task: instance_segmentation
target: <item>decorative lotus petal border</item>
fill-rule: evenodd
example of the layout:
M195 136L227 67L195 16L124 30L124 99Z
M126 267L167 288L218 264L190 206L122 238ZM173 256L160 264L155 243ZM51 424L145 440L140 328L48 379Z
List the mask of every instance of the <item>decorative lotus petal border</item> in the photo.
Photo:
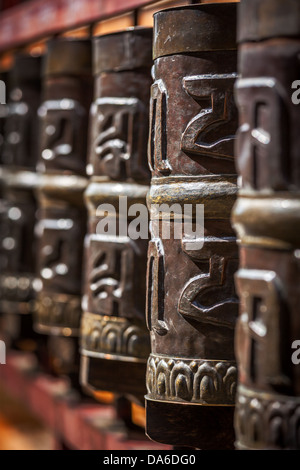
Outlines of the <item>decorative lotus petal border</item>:
M237 370L235 362L229 361L219 361L171 358L164 356L158 356L151 354L148 361L146 382L149 399L160 400L183 401L198 404L214 404L233 405L235 401L235 397L237 380Z

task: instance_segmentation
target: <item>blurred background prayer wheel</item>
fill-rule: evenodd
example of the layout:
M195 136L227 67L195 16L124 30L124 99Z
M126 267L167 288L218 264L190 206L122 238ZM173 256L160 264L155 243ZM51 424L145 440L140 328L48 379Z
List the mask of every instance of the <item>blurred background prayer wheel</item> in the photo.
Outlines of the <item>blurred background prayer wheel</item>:
M234 102L233 89L237 74L236 27L236 3L226 3L181 7L162 10L154 15L154 62L151 100L149 146L148 154L152 177L148 201L151 218L151 239L148 252L147 320L151 335L151 351L147 366L146 433L151 439L170 445L195 447L201 449L232 448L234 443L233 418L237 372L234 351L234 333L238 307L233 277L238 265L238 254L235 235L230 222L230 215L237 191L234 157L234 138L237 127L237 112ZM204 207L204 227L201 216ZM190 221L192 231L185 226Z
M146 275L148 232L148 220L143 220L147 237L134 239L130 237L128 228L135 215L136 204L142 205L147 215L146 195L149 188L150 176L147 160L147 149L152 56L152 28L131 28L123 31L94 38L93 51L94 99L91 109L91 127L89 147L89 159L87 168L90 179L85 195L89 215L88 232L85 242L85 287L83 301L84 311L81 324L81 382L84 388L92 393L102 390L113 392L117 396L124 397L144 407L146 363L150 348L149 334L145 323Z
M2 156L4 144L4 132L5 122L8 110L7 99L9 94L8 79L8 72L1 72L0 75L0 79L2 83L2 87L4 83L4 88L2 88L4 90L5 98L5 103L3 102L0 103L0 162L1 166L3 164L2 160Z
M41 79L41 58L20 53L16 55L12 68L5 75L6 85L7 105L1 105L1 127L0 131L1 169L0 238L0 308L2 315L2 326L7 343L16 348L28 351L34 351L37 347L37 339L32 327L37 282L36 275L36 239L34 231L37 204L35 192L38 185L38 178L35 170L38 152L38 147L36 142L37 120L37 110L40 103Z
M78 342L81 312L83 243L86 230L86 213L83 197L87 182L85 175L87 146L88 116L92 95L91 54L91 43L90 39L57 38L49 41L43 64L43 80L42 103L38 111L40 122L40 153L37 167L41 180L38 193L39 205L36 232L38 239L38 271L41 283L38 295L35 319L35 329L40 333L48 336L48 349L51 370L56 374L69 376L74 386L79 385L78 377L79 371L79 349Z
M239 382L235 417L236 447L240 449L300 449L299 421L300 401L300 370L299 366L300 324L299 312L300 250L299 222L300 206L300 162L299 153L300 143L299 126L300 112L298 94L299 80L300 26L300 4L296 1L244 0L240 5L238 33L239 49L239 79L236 85L236 97L239 113L239 130L237 136L236 156L241 185L232 218L240 244L240 266L235 280L241 301L236 340L236 352L239 369Z

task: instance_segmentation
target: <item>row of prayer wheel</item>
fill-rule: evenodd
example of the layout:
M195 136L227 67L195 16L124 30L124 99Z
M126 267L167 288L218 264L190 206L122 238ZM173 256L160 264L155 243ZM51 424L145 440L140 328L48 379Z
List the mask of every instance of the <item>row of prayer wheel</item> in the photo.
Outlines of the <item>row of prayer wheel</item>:
M0 305L2 329L13 348L36 351L43 367L57 375L68 375L73 385L89 395L106 390L146 408L146 433L152 440L173 446L200 449L300 449L300 365L292 360L293 346L300 337L299 299L300 257L299 130L300 108L292 101L292 83L300 77L300 3L296 0L244 0L240 3L201 4L167 9L154 14L154 29L138 27L89 39L59 37L49 40L46 53L41 58L17 53L13 67L4 78L7 89L7 105L1 107L0 124L1 179L0 194ZM189 209L189 226L182 216Z

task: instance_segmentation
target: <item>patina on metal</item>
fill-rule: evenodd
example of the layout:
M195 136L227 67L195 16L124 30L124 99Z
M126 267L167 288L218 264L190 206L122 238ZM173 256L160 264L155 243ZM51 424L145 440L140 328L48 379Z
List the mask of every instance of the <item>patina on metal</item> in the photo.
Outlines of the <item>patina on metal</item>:
M48 336L49 354L52 372L69 375L74 380L73 385L78 387L79 361L78 342L81 311L83 242L86 231L86 214L83 197L87 182L85 175L87 146L88 116L92 95L91 55L91 43L90 39L56 38L49 41L43 64L43 89L42 102L38 111L40 123L40 141L39 158L37 168L40 175L40 184L38 192L39 204L36 231L38 239L38 272L41 283L37 304L34 327L38 332Z
M300 4L296 1L261 1L245 0L240 4L239 23L239 79L236 85L236 101L238 106L240 124L236 149L237 162L241 185L232 218L240 244L240 266L236 276L236 284L241 302L236 338L236 352L239 369L239 381L235 419L236 445L237 449L300 449L299 430L300 392L300 369L297 361L300 333L299 308L299 283L300 273L299 250L300 178L299 153L300 139L299 130L300 108L293 100L295 90L292 86L295 80L299 80L300 28ZM293 363L293 352L296 357Z
M37 205L35 191L38 184L38 180L35 170L37 159L37 110L40 103L41 82L40 78L41 68L41 58L20 53L15 56L12 68L6 75L7 105L1 105L2 140L0 144L1 158L0 180L1 184L0 222L1 226L0 235L0 310L4 316L3 323L3 329L11 346L22 349L35 350L37 346L36 338L32 328L32 314L34 310L36 279L35 265L36 259L35 244L36 240L34 230L36 209Z
M81 324L81 383L88 391L106 390L144 404L146 364L150 348L149 334L146 327L145 315L147 247L148 239L131 239L127 229L134 216L129 214L136 204L143 204L146 208L146 195L149 188L150 174L147 162L147 148L152 56L152 28L134 28L94 38L93 70L94 74L94 101L91 107L91 128L89 146L89 159L87 168L90 178L85 197L89 215L88 232L85 243L85 289L83 301L84 311ZM116 223L116 233L105 233L98 228L104 220ZM127 206L124 213L121 208L122 200Z
M151 352L147 364L146 433L151 439L171 445L195 447L201 449L225 449L234 447L233 419L237 371L234 353L234 333L238 307L233 277L238 265L238 253L235 235L230 223L230 216L237 192L234 152L234 142L237 125L237 112L234 102L233 89L237 74L236 27L236 3L180 7L160 11L154 15L154 60L148 156L152 177L148 201L151 217L152 237L148 251L147 298L147 320L151 335ZM191 219L195 231L197 206L204 205L204 232L191 239L185 229L182 216L187 203L192 208ZM171 237L163 236L166 228L170 229ZM166 209L159 211L154 205L164 205ZM180 236L174 234L179 224ZM172 204L174 213L169 215Z

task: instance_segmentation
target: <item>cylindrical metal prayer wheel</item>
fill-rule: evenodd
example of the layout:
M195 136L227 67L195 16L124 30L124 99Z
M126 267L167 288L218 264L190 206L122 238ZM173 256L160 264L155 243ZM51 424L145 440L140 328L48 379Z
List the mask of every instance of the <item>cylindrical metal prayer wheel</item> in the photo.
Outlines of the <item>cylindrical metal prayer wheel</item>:
M38 112L40 120L40 153L37 167L42 179L38 192L39 202L38 219L36 230L38 241L38 271L41 282L41 288L38 295L35 319L35 329L40 333L48 335L49 354L52 371L58 374L65 374L74 379L74 385L78 384L79 362L78 341L81 311L83 242L86 231L86 214L83 197L87 182L85 175L87 144L88 115L92 94L91 55L91 43L89 39L58 38L49 41L43 65L43 101Z
M4 100L0 102L0 166L1 170L3 163L2 158L3 158L4 142L5 123L8 112L7 98L8 94L8 72L1 72L0 75L1 86L3 92L3 86L4 88ZM0 178L0 233L3 233L5 229L3 223L5 224L5 204L4 200L3 187L4 183L3 178ZM1 261L2 243L0 240L0 259ZM2 270L5 268L2 266ZM0 310L0 315L2 313ZM0 97L2 99L3 97Z
M90 135L88 171L90 178L85 197L89 215L89 223L85 246L85 289L83 301L84 312L81 325L81 384L90 391L105 390L144 403L146 362L150 350L148 333L145 321L145 300L148 229L146 195L149 188L150 174L147 162L147 148L152 56L152 28L133 28L120 32L94 38L93 70L94 74L94 101L91 108L91 131ZM136 212L139 208L145 215L142 221L144 237L130 235L130 224L134 223Z
M238 264L238 256L235 235L230 223L230 216L237 190L233 151L237 120L233 91L237 68L236 39L236 3L180 7L160 11L154 15L154 82L152 86L148 156L152 175L148 204L151 215L152 238L148 251L147 320L151 335L151 352L147 365L146 432L150 438L166 444L204 449L233 448L233 417L237 372L234 354L234 331L238 305L233 276Z
M236 445L237 449L299 449L300 377L299 359L300 331L299 309L300 253L299 219L300 209L300 166L299 149L300 143L299 126L300 112L298 94L299 80L300 26L300 5L298 1L262 0L244 0L240 5L238 34L239 46L239 79L236 85L236 100L239 111L239 127L236 150L238 170L241 181L238 200L235 205L232 218L240 244L240 266L235 280L241 303L236 338L236 352L239 369L239 381L235 419Z
M38 153L38 146L36 145L37 113L37 109L40 103L41 81L41 57L34 57L24 53L20 53L15 56L14 63L7 76L9 94L7 98L8 110L4 125L5 141L2 157L2 161L3 165L14 167L31 169L35 171Z
M8 72L1 72L0 75L0 90L2 94L2 96L0 96L0 164L2 164L2 158L4 143L4 127L8 109L7 103L8 89L8 79L7 81L8 76Z
M0 166L1 164L0 170L2 173L2 158L4 146L4 132L5 122L7 115L8 111L7 100L7 91L8 93L7 84L7 72L1 72L0 75L1 85L2 89L0 91L4 92L4 96L1 96L0 109ZM6 205L4 197L4 183L3 178L0 178L0 233L5 233L6 227ZM0 263L3 258L1 254L3 250L2 245L2 236L0 235ZM0 309L0 318L3 313ZM4 269L4 265L2 265L2 270Z
M37 110L40 103L41 77L41 58L20 53L16 55L13 66L7 74L7 105L4 113L3 134L3 141L1 145L1 177L2 194L1 207L0 264L1 268L0 283L0 310L4 315L3 328L11 345L22 349L35 350L37 345L35 335L32 328L32 315L34 308L36 282L36 260L34 227L36 214L36 202L35 191L38 184L38 180L35 168L38 153L37 136Z

